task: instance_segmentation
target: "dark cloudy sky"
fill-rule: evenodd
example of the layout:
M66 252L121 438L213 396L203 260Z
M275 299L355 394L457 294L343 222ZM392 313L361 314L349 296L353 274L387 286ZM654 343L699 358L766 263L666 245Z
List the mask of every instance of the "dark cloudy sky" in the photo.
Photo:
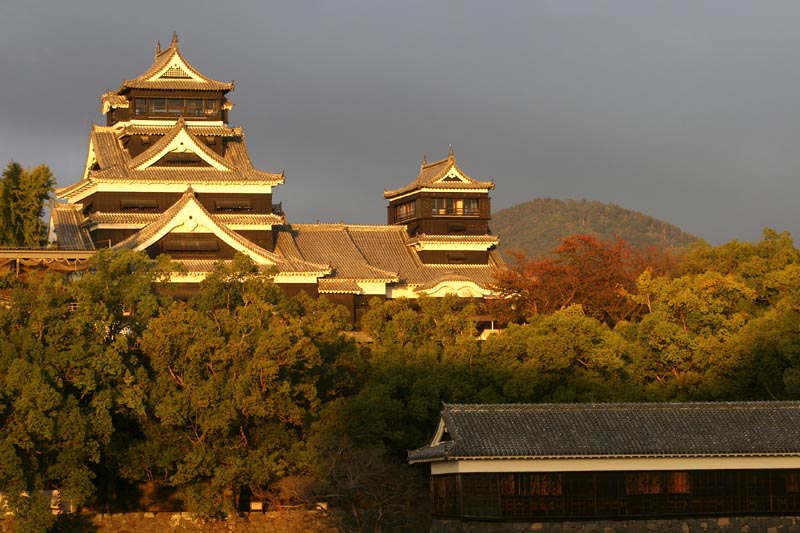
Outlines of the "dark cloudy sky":
M444 157L451 143L463 169L477 179L495 179L494 210L537 197L582 198L612 202L668 221L711 242L758 239L764 226L800 233L800 2L769 0L566 0L503 2L249 1L25 1L0 3L0 162L15 159L28 166L46 161L63 187L81 178L91 121L101 123L99 95L150 66L156 40L168 45L173 30L178 31L182 53L199 71L219 80L236 80L231 123L243 124L255 164L266 171L286 171L287 181L275 191L292 222L335 221L385 223L384 189L403 186L416 176L423 153L430 161Z

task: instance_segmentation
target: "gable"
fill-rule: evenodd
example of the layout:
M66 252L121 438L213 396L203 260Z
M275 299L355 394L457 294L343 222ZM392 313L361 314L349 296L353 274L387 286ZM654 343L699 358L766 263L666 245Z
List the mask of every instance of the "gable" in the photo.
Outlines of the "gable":
M146 81L169 81L176 80L203 82L206 81L195 72L183 59L179 53L174 53L169 61L151 76Z
M220 160L216 159L210 154L206 148L199 144L195 137L189 134L186 129L182 128L170 141L159 148L154 150L145 157L140 156L136 159L145 159L133 168L136 170L143 170L153 166L165 166L165 161L172 160L183 158L196 160L196 166L207 166L212 167L218 170L231 170L228 166L224 165ZM191 153L195 157L190 157Z
M216 242L216 251L223 244L252 258L259 265L273 265L277 263L257 251L249 249L248 242L218 224L202 206L191 193L186 195L172 208L163 214L160 220L152 223L136 234L119 243L115 247L143 251L165 239L167 243L174 243L174 251L214 251L210 242Z
M436 181L436 183L470 183L470 180L463 175L457 168L454 164L448 172L444 174L441 178Z

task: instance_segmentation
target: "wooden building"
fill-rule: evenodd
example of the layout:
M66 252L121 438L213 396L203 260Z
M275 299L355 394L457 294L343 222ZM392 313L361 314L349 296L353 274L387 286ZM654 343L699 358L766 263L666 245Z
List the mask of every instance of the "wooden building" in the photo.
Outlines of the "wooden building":
M253 167L243 129L228 125L228 112L233 106L228 97L235 84L205 77L183 57L176 35L167 49L157 45L153 65L141 75L125 81L118 89L100 96L106 125L92 127L85 167L80 181L56 191L59 202L51 212L50 248L63 253L91 252L101 248L144 250L151 258L164 253L187 266L187 273L173 280L189 294L217 260L227 260L239 251L274 273L274 281L290 294L302 291L326 297L349 308L355 324L370 298L437 296L454 293L467 298L491 297L494 271L502 262L496 250L498 239L489 233L489 191L495 184L470 178L456 163L452 148L447 158L431 165L423 162L418 178L405 188L386 192L390 212L389 225L289 224L280 204L274 203L273 188L284 183L285 174L262 171Z
M445 405L437 432L430 445L410 452L409 463L430 463L432 511L435 517L480 520L540 521L577 519L775 514L796 515L800 510L800 402L730 402L720 403L480 405Z

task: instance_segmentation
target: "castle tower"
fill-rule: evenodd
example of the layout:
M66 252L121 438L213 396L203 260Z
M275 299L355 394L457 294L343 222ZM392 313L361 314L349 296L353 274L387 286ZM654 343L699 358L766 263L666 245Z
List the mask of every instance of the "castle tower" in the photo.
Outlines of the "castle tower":
M392 225L406 225L410 244L414 246L421 260L427 264L487 264L489 251L498 244L498 239L489 233L489 222L491 213L489 191L494 188L494 182L474 180L457 165L452 146L447 158L430 164L423 158L417 178L403 188L384 192L384 197L389 200L388 213L388 223Z
M88 155L82 179L76 184L57 190L58 198L68 203L57 205L55 218L78 218L80 227L95 248L116 247L137 235L139 243L152 257L164 252L177 259L218 259L232 257L239 247L231 245L231 239L240 239L263 250L272 251L274 245L272 226L286 222L272 203L272 187L284 183L284 175L266 172L253 168L242 129L228 126L228 112L233 106L226 95L235 89L233 82L216 81L200 73L181 55L176 34L169 47L163 50L157 46L153 64L143 74L123 82L120 88L101 95L102 110L106 118L106 126L93 126L89 141ZM203 215L187 215L191 221L182 226L175 224L157 240L143 239L139 232L151 226L187 195L196 206L191 211L206 211ZM233 237L221 238L222 230L196 224L199 216L234 233ZM51 238L57 244L63 243L65 235L58 235L58 228L52 226Z

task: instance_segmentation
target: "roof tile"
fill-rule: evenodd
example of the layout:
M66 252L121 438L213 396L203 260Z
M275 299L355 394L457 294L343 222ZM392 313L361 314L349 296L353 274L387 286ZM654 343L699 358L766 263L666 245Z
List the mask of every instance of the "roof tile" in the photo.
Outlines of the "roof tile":
M644 457L651 456L800 455L800 402L720 402L716 403L619 403L597 404L452 404L443 406L442 419L451 440L409 452L410 463L463 458L579 458L633 456Z

